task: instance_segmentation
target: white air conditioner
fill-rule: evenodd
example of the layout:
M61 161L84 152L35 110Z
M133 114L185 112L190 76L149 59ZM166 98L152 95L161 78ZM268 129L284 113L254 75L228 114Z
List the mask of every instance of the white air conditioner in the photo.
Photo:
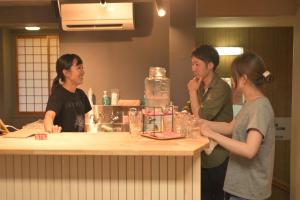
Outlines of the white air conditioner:
M62 25L63 30L68 31L80 31L103 30L134 30L133 11L133 3L106 3L104 6L99 3L83 3L81 4L61 4L60 8L60 12Z

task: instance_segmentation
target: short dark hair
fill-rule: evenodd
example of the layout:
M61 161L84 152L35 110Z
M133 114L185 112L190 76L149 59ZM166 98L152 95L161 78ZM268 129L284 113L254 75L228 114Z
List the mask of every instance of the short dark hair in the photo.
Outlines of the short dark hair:
M252 52L247 52L235 58L231 66L231 70L232 78L235 84L235 87L237 87L238 81L239 78L244 75L247 75L248 79L257 87L260 88L264 83L268 83L272 81L273 78L270 72L266 73L265 74L266 70L265 64L262 58L256 54Z
M219 64L219 55L216 49L213 47L209 45L200 45L200 46L193 50L191 56L194 57L195 57L205 62L212 62L214 65L213 70L215 70Z

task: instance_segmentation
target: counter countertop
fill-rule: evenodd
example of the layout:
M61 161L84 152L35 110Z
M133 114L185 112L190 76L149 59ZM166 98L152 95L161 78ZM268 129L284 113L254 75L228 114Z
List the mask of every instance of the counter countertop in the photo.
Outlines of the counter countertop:
M208 139L203 137L196 139L189 138L169 140L156 140L147 138L140 136L135 136L131 135L127 132L117 133L72 133L52 134L48 134L48 140L37 140L33 137L25 138L6 138L0 137L0 154L13 154L46 155L119 155L154 156L192 156L197 152L203 149L209 143Z

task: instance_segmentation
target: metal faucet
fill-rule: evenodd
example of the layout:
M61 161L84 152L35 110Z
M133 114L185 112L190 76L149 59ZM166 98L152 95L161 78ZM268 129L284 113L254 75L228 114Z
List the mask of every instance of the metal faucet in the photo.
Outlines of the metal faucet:
M111 121L109 122L112 124L119 120L119 112L115 112L117 113L115 114L112 112L110 116Z
M101 122L104 117L104 116L102 112L100 112L94 115L94 120L95 124L100 123L101 123Z

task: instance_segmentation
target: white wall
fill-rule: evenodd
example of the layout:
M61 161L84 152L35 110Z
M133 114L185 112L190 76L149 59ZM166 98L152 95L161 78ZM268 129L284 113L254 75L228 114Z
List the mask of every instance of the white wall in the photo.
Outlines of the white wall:
M300 126L299 122L300 118L300 103L299 105L300 97L300 77L299 79L300 73L300 56L299 58L300 52L300 4L298 4L298 8L296 16L296 24L294 30L294 51L293 74L293 79L292 86L293 84L292 95L292 128L291 151L291 199L294 200L300 199L300 156Z
M185 104L189 97L187 90L187 85L188 81L192 78L191 63L191 51L195 48L196 20L196 15L195 11L196 1L194 0L185 1L179 0L171 0L170 11L171 9L170 26L169 30L170 34L170 42L169 47L170 55L169 59L170 67L171 89L171 95L174 105L178 105L181 109Z

